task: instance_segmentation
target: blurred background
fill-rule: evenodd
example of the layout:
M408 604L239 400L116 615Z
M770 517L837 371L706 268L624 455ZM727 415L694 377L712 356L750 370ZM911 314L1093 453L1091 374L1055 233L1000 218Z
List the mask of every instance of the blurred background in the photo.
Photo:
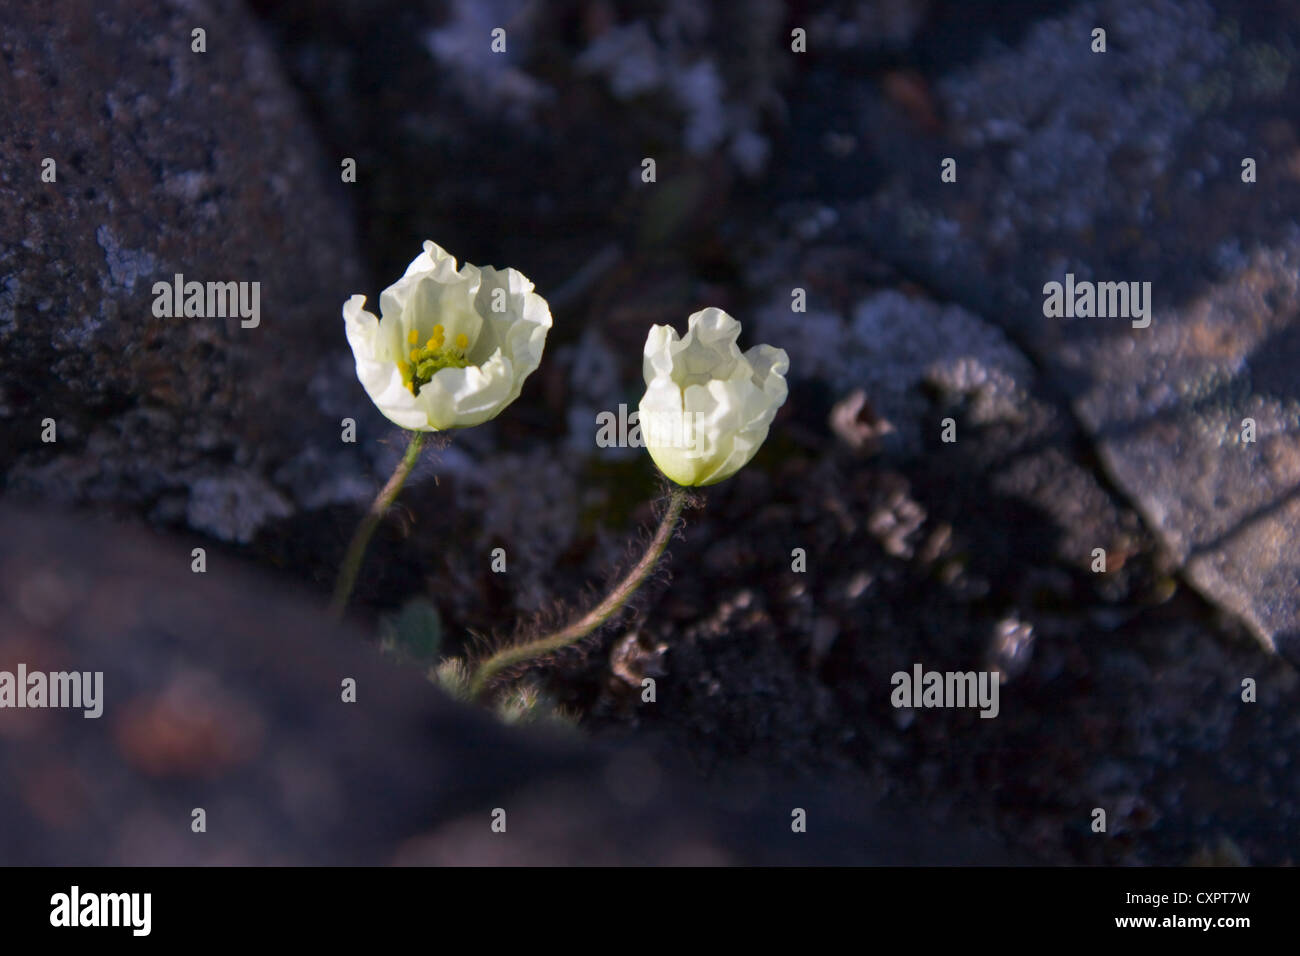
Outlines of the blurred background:
M1043 862L1059 864L1294 863L1297 854L1300 622L1300 191L1295 0L644 2L498 0L130 3L12 5L0 27L0 665L37 663L106 671L106 717L0 711L1 862ZM756 461L706 495L632 616L531 678L571 727L512 731L443 702L423 677L428 665L537 616L560 620L594 594L652 520L657 474L643 450L596 447L596 413L638 403L645 332L714 304L743 322L742 349L764 341L789 352L791 393ZM502 416L426 456L372 545L344 630L320 616L349 535L405 444L358 385L339 310L358 291L374 306L428 238L467 262L520 269L556 317L542 366ZM891 674L925 668L1001 672L1000 715L890 707ZM154 317L152 283L186 279L261 282L261 324ZM1044 283L1077 279L1152 283L1153 322L1043 317ZM533 809L533 842L487 843L487 812L511 794ZM441 640L376 655L414 599ZM815 807L834 823L804 843L790 841L790 806ZM340 713L338 679L352 669L370 676L353 712ZM222 806L211 840L192 839L190 807ZM206 548L208 573L190 574L191 548ZM644 676L658 680L657 703L639 701ZM508 553L508 574L490 571L495 547Z

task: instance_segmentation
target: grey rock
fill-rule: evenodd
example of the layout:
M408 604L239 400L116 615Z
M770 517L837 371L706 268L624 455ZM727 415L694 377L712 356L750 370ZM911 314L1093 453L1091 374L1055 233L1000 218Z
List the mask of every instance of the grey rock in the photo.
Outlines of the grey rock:
M359 495L369 465L339 439L339 420L313 390L324 371L339 405L373 436L376 417L349 368L338 378L333 361L346 350L339 307L349 294L362 290L356 245L333 160L324 157L259 28L239 4L219 0L139 9L128 3L57 3L12 13L0 41L0 152L6 159L0 185L0 483L9 493L110 508L182 523L227 541L249 542L267 522L345 495ZM244 329L238 317L155 317L153 285L179 273L188 280L260 282L260 326ZM191 29L207 29L207 52L191 51ZM56 420L58 443L41 443L41 422ZM56 182L40 181L45 156L56 161ZM304 461L320 469L317 483L301 480Z
M1143 514L1186 568L1189 579L1217 603L1242 617L1261 640L1300 662L1300 496L1300 303L1300 246L1261 251L1248 267L1183 307L1158 314L1149 329L1134 332L1135 348L1087 343L1065 354L1094 375L1076 403L1082 419L1096 436L1105 463L1120 485L1131 492ZM1256 440L1243 442L1248 417L1255 424Z
M1294 370L1300 362L1295 273L1300 249L1300 197L1290 185L1297 143L1291 61L1299 39L1294 20L1252 22L1250 11L1199 2L1144 1L1084 3L1032 27L1015 50L996 50L937 82L933 97L947 119L939 137L920 130L882 96L865 90L857 113L864 134L881 142L884 181L846 217L851 229L870 238L878 253L931 288L999 324L1034 358L1063 402L1070 402L1114 480L1137 506L1199 590L1246 621L1260 640L1300 661L1300 548L1296 536L1300 443ZM1134 328L1126 318L1045 318L1043 286L1068 274L1090 281L1150 281L1154 306L1150 328ZM958 158L958 182L940 183L939 160ZM1249 156L1259 163L1259 182L1242 183L1240 162ZM1240 444L1243 418L1258 421L1258 444ZM1106 27L1108 52L1091 53L1091 30Z

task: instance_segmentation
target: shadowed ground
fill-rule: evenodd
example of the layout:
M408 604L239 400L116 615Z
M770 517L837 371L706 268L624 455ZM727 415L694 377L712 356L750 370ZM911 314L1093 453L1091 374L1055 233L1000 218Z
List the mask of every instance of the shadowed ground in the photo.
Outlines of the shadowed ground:
M383 659L352 630L332 624L314 603L214 555L204 575L190 571L190 544L104 523L0 509L0 669L103 671L103 716L88 720L75 710L0 709L0 864L495 863L509 864L986 862L1005 858L990 842L967 833L933 830L871 806L859 790L825 787L705 794L637 746L593 748L576 735L560 738L505 728L478 711L452 704L421 676ZM808 810L808 833L791 833L791 809ZM342 679L356 680L356 703L341 702ZM506 810L506 833L489 829L495 808ZM191 832L195 807L206 810L206 833Z

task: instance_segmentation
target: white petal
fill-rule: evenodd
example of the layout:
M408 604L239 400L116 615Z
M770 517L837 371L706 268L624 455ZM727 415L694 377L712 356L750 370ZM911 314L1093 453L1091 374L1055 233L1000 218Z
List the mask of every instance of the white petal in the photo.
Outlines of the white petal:
M480 424L496 416L514 398L514 372L508 359L499 353L481 367L472 366L461 369L450 368L439 370L430 382L420 389L419 402L430 423L439 430Z
M427 415L417 407L415 398L405 386L395 363L387 358L388 348L381 340L385 331L374 315L363 308L365 296L354 295L345 304L343 309L348 340L354 355L358 378L366 392L383 414L399 426L414 430L428 429Z
M375 340L378 334L378 318L364 308L366 296L358 294L350 297L344 304L343 308L346 336L355 356L359 357L373 358L375 351Z
M647 450L661 471L676 483L686 486L694 485L700 474L701 462L695 447L682 447L686 443L672 441L674 437L686 434L686 429L681 390L665 375L652 380L638 406L640 428Z
M679 339L676 330L669 326L651 325L643 351L643 377L648 387L654 378L661 375L671 377L673 365L673 348Z
M533 283L512 267L501 271L486 266L481 270L481 284L476 296L475 305L485 324L483 335L469 355L470 361L481 362L488 342L493 350L499 349L513 369L513 388L508 402L517 398L525 379L539 366L548 332L552 325L552 317L546 301L533 291ZM496 302L504 304L504 311L498 312L493 307Z

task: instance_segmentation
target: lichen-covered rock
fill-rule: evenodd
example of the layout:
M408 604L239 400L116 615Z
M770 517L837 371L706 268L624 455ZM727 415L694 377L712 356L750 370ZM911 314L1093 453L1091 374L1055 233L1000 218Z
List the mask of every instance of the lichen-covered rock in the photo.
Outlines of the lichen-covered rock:
M143 12L132 4L55 2L10 12L0 44L0 151L6 159L0 178L0 480L9 492L108 507L189 525L222 539L248 542L265 522L320 499L322 486L352 497L366 469L355 448L340 442L340 421L318 399L324 359L342 347L340 303L361 287L353 230L345 214L337 161L323 155L257 26L236 2L162 5ZM159 317L153 283L172 283L178 273L187 281L249 283L258 283L258 316ZM324 476L308 497L276 472L310 451ZM354 377L346 373L325 385L360 424L372 421ZM43 421L54 420L56 442L42 442ZM194 29L205 29L205 52L194 51Z
M913 455L923 447L923 433L938 434L939 423L925 390L945 382L951 390L980 395L985 407L977 418L984 420L1015 414L1026 402L1024 388L1033 379L1033 367L999 329L959 306L942 306L921 297L909 297L893 289L862 297L846 319L820 308L808 313L791 311L789 294L779 293L776 301L760 312L756 338L778 343L791 355L791 376L820 380L840 394L863 387L875 411L893 424L892 438L886 444Z
M954 69L925 91L943 120L937 130L918 122L884 92L863 89L856 111L856 130L872 143L883 175L844 216L850 230L868 237L879 255L1006 329L1035 359L1089 432L1114 480L1134 501L1201 592L1244 618L1263 642L1300 661L1300 539L1293 533L1300 515L1294 496L1300 461L1294 370L1300 360L1295 272L1300 253L1300 193L1294 188L1300 139L1292 109L1300 79L1290 65L1300 37L1295 18L1255 17L1250 7L1202 2L1102 0L1036 23L1013 49L996 50ZM1150 282L1150 319L1058 317L1045 313L1045 284L1069 275L1081 281ZM956 158L956 182L940 180L942 158ZM1257 422L1258 442L1242 443L1245 418ZM1094 27L1106 29L1106 52L1092 52ZM1246 181L1245 160L1255 163L1257 182Z

